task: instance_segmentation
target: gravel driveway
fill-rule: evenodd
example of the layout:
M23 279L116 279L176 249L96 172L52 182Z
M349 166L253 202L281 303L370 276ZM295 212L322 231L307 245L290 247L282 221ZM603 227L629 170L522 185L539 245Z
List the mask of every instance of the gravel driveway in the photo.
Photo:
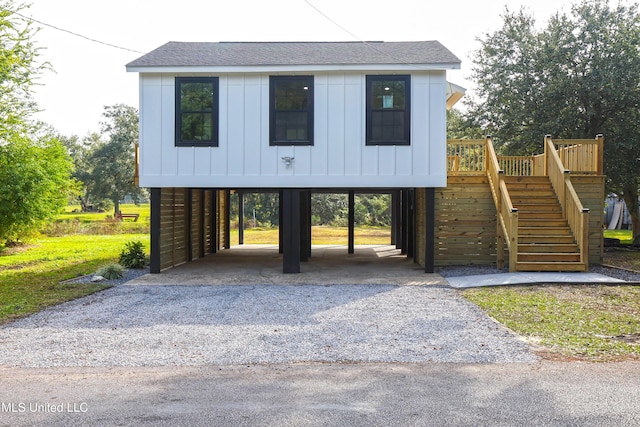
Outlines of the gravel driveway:
M0 366L47 367L64 366L186 366L321 362L335 363L362 362L529 362L537 360L527 345L514 334L482 313L480 309L462 298L441 279L439 283L424 285L371 284L301 285L154 285L135 281L122 284L97 294L47 309L37 314L0 327Z

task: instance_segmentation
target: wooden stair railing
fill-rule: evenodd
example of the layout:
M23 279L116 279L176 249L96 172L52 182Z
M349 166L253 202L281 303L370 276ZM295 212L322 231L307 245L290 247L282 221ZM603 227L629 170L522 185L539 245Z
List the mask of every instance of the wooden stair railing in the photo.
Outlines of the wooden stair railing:
M486 153L486 169L489 182L497 211L497 231L496 262L499 269L504 268L504 243L506 241L509 252L509 271L516 271L518 247L518 209L513 206L506 184L504 180L505 175L504 170L500 168L497 156L494 149L491 137L487 136L485 145Z
M583 266L585 272L588 270L588 245L589 223L589 210L583 206L571 182L570 175L570 170L564 167L553 142L550 136L545 136L544 145L546 161L545 165L547 174L556 193L562 208L563 215L567 221L577 243L580 254L580 261Z

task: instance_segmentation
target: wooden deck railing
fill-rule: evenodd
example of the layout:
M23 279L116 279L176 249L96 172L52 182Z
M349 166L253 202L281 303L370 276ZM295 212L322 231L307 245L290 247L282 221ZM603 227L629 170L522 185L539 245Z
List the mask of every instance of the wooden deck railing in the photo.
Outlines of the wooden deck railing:
M588 139L574 140L562 140L560 139L552 140L555 150L565 168L570 170L574 173L591 174L603 175L603 136L599 135L593 140Z
M486 141L482 139L473 140L460 139L456 140L448 140L447 147L447 170L450 175L474 175L486 173L486 155L485 151Z
M547 173L561 205L563 213L572 231L579 249L580 255L580 260L588 269L588 245L589 223L589 210L583 206L572 184L570 177L570 170L564 167L559 154L550 136L546 136L545 140L546 168Z

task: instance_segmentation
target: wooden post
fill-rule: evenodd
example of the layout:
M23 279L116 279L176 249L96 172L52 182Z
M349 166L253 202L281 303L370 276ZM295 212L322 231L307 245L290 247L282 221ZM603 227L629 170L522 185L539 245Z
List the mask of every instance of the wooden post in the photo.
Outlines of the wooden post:
M301 210L300 197L300 191L295 189L285 189L282 191L283 207L283 222L281 226L283 229L283 274L300 273L300 214Z
M150 255L150 273L160 273L161 265L161 260L160 256L161 250L160 234L161 218L161 200L162 188L151 188L150 200L151 204L151 215L150 222L151 220L150 241L151 246Z
M426 188L425 195L425 253L424 266L425 264L425 273L435 273L435 188Z
M355 211L354 213L355 207L355 195L354 190L349 190L348 195L348 254L354 254L354 233Z
M186 227L185 225L187 240L187 261L193 261L193 203L193 190L187 187L186 192Z
M244 192L238 192L238 216L239 220L238 221L239 241L239 245L244 245Z
M598 134L595 139L598 141L597 150L598 148L597 161L597 174L600 175L604 175L604 138L602 134Z
M205 246L206 242L206 225L205 221L206 217L205 203L206 199L205 194L205 190L200 188L200 217L199 221L200 227L200 244L199 257L201 258L205 256L206 250Z

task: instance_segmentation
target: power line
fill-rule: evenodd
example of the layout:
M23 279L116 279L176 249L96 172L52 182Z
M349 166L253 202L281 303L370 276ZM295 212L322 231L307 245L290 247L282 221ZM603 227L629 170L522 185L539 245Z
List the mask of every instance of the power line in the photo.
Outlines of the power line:
M28 21L34 22L47 27L79 37L92 42L101 44L106 46L128 51L136 53L143 54L143 52L128 48L105 42L85 36L81 34L62 28L37 20L31 17L28 17L18 12L7 9L2 8L4 11L12 13Z
M310 0L305 0L305 4L306 3L324 17L329 21L358 41L362 41L361 39L351 32L336 22L330 17L323 12L309 1Z

